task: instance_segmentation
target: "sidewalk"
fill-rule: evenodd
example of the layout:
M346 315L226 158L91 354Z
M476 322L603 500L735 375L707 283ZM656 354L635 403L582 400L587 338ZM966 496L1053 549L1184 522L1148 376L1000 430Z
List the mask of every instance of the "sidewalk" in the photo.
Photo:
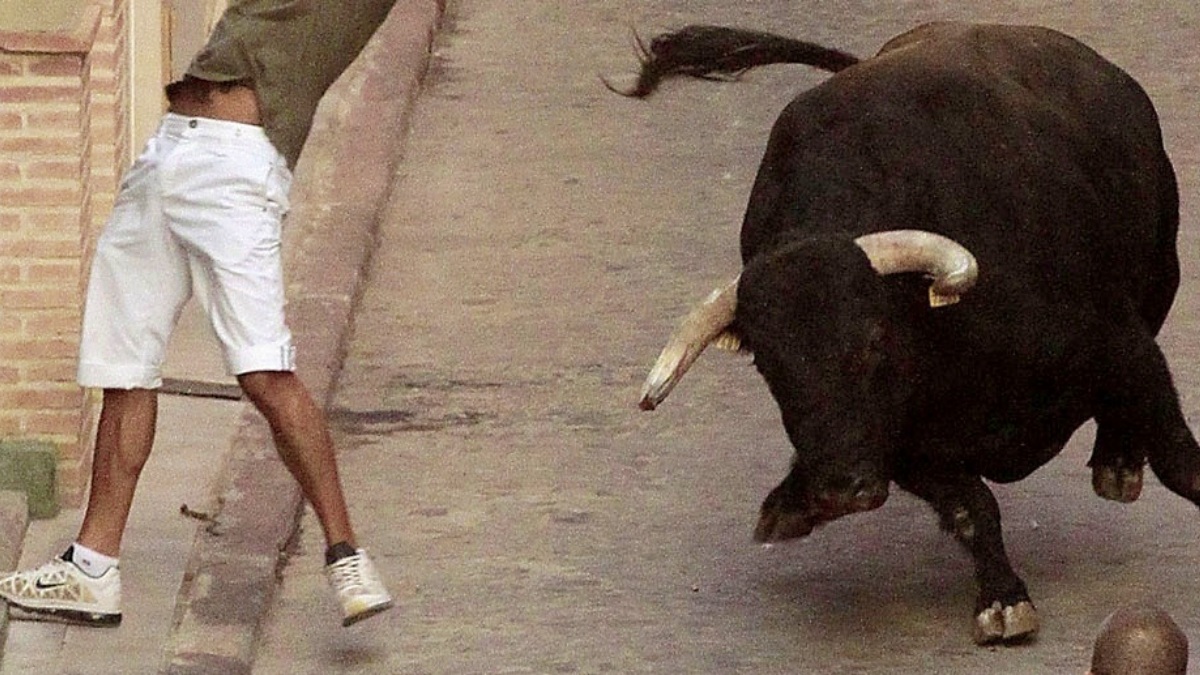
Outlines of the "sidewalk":
M158 443L142 477L121 557L125 581L122 627L104 630L34 622L11 622L0 673L249 673L262 618L272 602L285 546L295 531L301 500L299 491L276 456L264 422L246 403L227 399L165 395L160 398ZM443 10L443 0L401 0L362 56L326 96L299 166L285 238L285 267L288 277L289 321L299 347L299 372L318 401L326 402L343 357L344 335L374 241L377 215L388 196L395 164L403 145L408 113L426 67L432 39ZM231 385L203 319L190 306L174 339L165 376L178 379ZM29 523L19 565L36 565L65 548L76 532L82 512L68 509L57 518Z

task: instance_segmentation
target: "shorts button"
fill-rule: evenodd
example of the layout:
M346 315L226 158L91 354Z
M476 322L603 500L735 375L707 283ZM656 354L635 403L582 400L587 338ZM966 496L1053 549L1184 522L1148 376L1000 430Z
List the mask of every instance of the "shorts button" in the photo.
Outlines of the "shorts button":
M192 128L196 128L198 125L198 121L194 119L189 121L189 127Z

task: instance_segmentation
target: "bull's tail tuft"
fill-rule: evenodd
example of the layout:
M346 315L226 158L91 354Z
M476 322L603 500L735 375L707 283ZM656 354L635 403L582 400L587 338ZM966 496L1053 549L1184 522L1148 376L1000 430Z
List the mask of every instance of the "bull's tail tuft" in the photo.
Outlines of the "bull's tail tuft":
M614 92L639 99L653 93L663 79L678 75L709 79L734 79L746 70L759 66L778 63L793 63L804 64L831 72L837 72L859 62L858 58L845 52L812 43L758 31L707 25L691 25L677 31L656 36L647 44L637 39L641 69L637 84L631 90L621 91L606 83Z

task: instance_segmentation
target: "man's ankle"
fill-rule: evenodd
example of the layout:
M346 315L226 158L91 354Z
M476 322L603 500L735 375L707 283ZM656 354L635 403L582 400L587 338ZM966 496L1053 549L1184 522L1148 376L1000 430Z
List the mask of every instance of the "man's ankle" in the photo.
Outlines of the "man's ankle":
M120 559L97 552L75 541L60 557L65 561L71 562L86 575L93 578L98 578L104 575L110 569L118 567Z
M342 559L357 554L357 549L348 542L343 541L328 547L325 554L326 566L333 564Z

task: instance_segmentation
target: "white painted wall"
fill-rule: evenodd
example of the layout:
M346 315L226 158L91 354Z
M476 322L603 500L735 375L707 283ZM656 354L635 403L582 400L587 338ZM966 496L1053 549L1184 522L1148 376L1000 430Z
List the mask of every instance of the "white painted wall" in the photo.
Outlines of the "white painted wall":
M131 0L129 10L130 88L130 109L131 159L139 153L146 140L154 131L165 106L162 90L164 75L164 42L167 31L167 26L163 0Z
M202 48L212 28L223 12L227 4L227 0L169 0L170 10L172 15L171 74L173 78L182 74L195 54Z
M154 133L166 104L162 88L170 81L180 76L194 55L203 45L208 35L227 5L227 0L131 0L129 23L130 28L131 100L131 153L136 156L149 136Z

